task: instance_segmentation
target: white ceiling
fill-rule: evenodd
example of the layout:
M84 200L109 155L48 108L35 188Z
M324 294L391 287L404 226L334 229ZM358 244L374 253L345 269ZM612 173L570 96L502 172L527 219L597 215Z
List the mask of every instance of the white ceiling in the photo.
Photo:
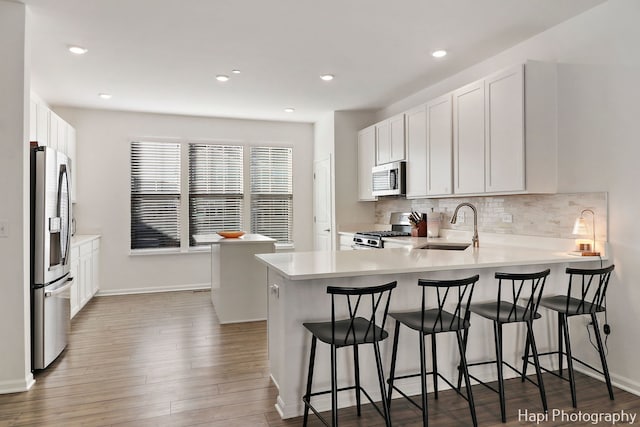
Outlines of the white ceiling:
M211 0L23 0L29 7L29 31L32 47L32 89L50 104L71 106L193 115L313 122L329 111L381 108L507 48L592 7L604 0ZM76 57L66 50L73 43L90 49L86 55ZM436 61L429 53L438 48L448 49L449 56ZM325 83L318 76L323 73L335 73L335 81ZM228 74L232 79L224 84L215 80L216 74ZM102 92L112 93L113 99L103 100L97 96ZM284 113L284 107L295 107L295 113ZM241 75L230 74L233 68L241 69Z

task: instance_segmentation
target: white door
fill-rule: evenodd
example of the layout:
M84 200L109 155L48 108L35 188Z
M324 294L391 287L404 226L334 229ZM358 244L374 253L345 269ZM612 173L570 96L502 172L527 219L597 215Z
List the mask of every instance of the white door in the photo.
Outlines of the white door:
M320 251L333 249L332 236L333 234L331 229L332 217L331 170L331 160L329 156L328 158L314 162L314 170L313 174L314 180L314 202L313 206L314 224L314 250Z

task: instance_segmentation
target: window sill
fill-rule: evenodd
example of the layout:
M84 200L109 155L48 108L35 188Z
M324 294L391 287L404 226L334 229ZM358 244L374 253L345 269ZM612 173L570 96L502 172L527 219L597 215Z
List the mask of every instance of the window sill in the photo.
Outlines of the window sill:
M186 255L193 254L210 253L210 246L205 246L201 247L191 247L186 250L182 250L178 248L154 249L140 249L130 250L129 255L134 257L141 256L173 255Z

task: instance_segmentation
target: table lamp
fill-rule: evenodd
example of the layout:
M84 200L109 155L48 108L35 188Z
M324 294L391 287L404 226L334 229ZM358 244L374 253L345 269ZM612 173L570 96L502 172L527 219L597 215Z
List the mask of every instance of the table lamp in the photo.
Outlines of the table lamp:
M576 220L573 229L572 234L578 236L589 235L588 226L584 217L584 213L590 213L592 216L592 244L579 244L579 251L582 256L600 256L600 252L596 252L595 227L595 214L593 210L589 209L584 209Z

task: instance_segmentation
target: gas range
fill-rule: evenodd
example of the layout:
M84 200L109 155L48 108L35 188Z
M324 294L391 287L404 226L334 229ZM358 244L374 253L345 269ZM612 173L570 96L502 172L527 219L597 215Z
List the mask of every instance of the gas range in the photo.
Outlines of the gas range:
M411 236L410 232L394 230L389 231L372 231L355 233L353 238L354 246L353 244L354 249L377 248L383 248L384 246L383 238L396 237L402 237Z

